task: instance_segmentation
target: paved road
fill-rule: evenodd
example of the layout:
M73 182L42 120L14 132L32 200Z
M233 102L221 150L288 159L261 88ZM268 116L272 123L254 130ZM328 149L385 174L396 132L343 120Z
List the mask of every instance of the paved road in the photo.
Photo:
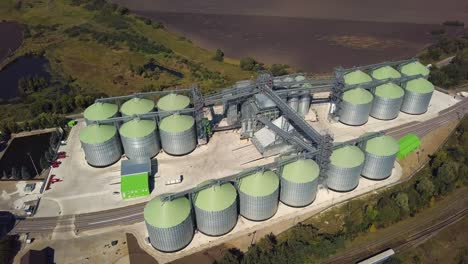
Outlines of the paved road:
M468 213L468 199L467 192L463 191L452 197L451 201L455 201L435 211L433 217L428 218L424 218L420 221L413 221L399 228L400 232L389 233L378 237L378 239L368 241L364 244L351 248L329 258L323 263L354 263L389 248L393 248L398 253L410 249L444 228L464 218Z
M38 233L50 233L54 231L73 231L78 232L105 227L131 224L143 221L143 209L146 203L141 203L125 207L109 210L71 216L40 218L28 218L18 221L11 233L21 233L25 232ZM465 100L441 112L439 116L430 120L422 122L414 122L388 130L387 133L397 138L401 137L408 133L412 132L422 137L430 132L435 127L441 126L450 121L458 119L462 115L468 112L468 99Z

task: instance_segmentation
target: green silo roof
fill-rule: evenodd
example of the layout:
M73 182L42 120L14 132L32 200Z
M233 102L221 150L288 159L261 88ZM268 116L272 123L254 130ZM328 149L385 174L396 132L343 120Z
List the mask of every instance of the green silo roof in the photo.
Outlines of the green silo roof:
M421 94L430 93L434 91L434 85L430 82L424 78L417 78L419 79L412 80L407 82L405 88L410 91Z
M181 115L176 114L163 118L161 122L160 123L160 130L163 130L167 132L171 132L174 133L186 131L190 129L194 124L195 122L193 117L186 115Z
M81 129L80 134L80 140L85 143L90 144L94 144L103 143L107 141L112 138L116 134L117 130L113 125L102 125L95 124L87 126Z
M372 81L372 78L367 74L360 70L355 70L344 75L344 79L345 83L349 85L358 84L364 83Z
M258 172L254 174L245 177L239 180L239 190L248 195L258 197L267 196L276 191L279 187L279 178L274 172L270 171L262 172Z
M157 104L158 109L164 111L173 111L180 110L184 109L188 107L190 103L190 98L186 96L173 93L171 93L159 99L158 103Z
M299 75L295 77L295 81L304 81L306 78L304 76L300 75Z
M171 201L162 201L160 195L147 203L144 210L144 218L147 223L155 227L160 228L168 228L173 227L183 222L189 216L191 212L191 208L189 200L187 198L183 197L178 198Z
M399 78L401 77L401 73L397 71L397 70L390 66L385 66L377 69L373 70L372 75L372 77L376 79L381 80L392 78Z
M385 98L392 99L400 98L404 96L404 89L399 86L393 83L385 83L387 84L380 85L376 87L375 91L375 95L381 97Z
M319 176L320 169L316 162L312 160L308 159L306 160L299 160L288 164L284 166L282 173L282 177L287 180L291 182L298 183L305 183L313 181Z
M373 99L373 94L368 91L362 88L356 88L347 91L343 93L343 100L350 103L355 104L366 104L372 101Z
M122 105L120 110L123 114L127 115L144 114L153 111L155 104L153 100L142 98L135 97L127 101Z
M132 138L141 138L146 136L152 133L156 130L156 122L152 120L146 120L134 119L132 120L127 122L122 125L119 130L120 134L125 137Z
M364 154L358 147L354 146L347 146L334 150L330 158L332 164L339 167L346 168L352 168L356 167L360 165L364 162L365 156Z
M104 120L114 116L118 111L118 106L114 104L108 103L97 102L86 108L84 112L84 117L88 120Z
M402 73L409 76L419 75L420 74L424 76L428 76L430 72L429 69L418 61L417 61L402 65L400 69L401 73Z
M399 146L397 141L392 137L385 135L371 139L370 140L366 142L366 146L365 151L375 155L382 156L390 156L396 154L399 150Z
M221 185L214 185L201 191L197 193L194 203L195 206L206 211L221 211L231 206L236 201L237 197L237 193L235 187L230 183L225 183Z
M291 82L295 80L291 77L286 77L286 79L285 77L283 81L286 82Z

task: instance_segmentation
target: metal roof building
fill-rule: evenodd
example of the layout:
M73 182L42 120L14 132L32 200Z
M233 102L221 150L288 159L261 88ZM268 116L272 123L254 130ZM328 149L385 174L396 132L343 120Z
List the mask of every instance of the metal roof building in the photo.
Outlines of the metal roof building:
M196 218L197 229L203 233L212 236L219 236L227 233L234 228L237 222L238 215L237 208L237 193L235 187L230 183L225 183L220 185L213 185L194 194L193 200Z
M164 201L158 196L146 204L144 211L144 217L149 236L150 242L155 249L166 252L172 252L180 250L189 244L193 237L194 233L194 226L190 203L188 199L184 197L177 198L170 201Z
M151 159L142 159L138 160L121 160L121 195L123 199L133 198L137 197L146 196L150 194L149 187L149 176L151 173Z

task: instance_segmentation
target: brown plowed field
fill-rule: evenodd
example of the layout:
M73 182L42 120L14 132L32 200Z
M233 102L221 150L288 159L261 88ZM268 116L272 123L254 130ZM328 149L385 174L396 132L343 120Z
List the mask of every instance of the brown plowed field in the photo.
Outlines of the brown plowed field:
M345 0L291 0L259 0L255 1L207 0L113 0L127 6L139 14L153 18L162 22L170 29L184 35L202 47L209 49L221 48L228 57L240 58L250 56L267 63L285 63L306 71L319 72L328 72L340 65L346 67L411 57L433 41L430 31L438 27L437 25L446 20L468 20L468 2L459 0L440 1L436 0L416 0L412 1L400 0L389 1Z

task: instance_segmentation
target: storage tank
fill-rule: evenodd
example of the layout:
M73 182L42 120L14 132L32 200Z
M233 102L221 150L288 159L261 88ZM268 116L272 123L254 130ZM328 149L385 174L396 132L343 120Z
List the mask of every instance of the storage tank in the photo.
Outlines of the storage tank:
M381 180L386 178L390 176L399 150L399 145L397 141L393 138L386 135L374 138L366 142L365 148L365 161L363 169L361 175L369 179L376 180Z
M354 70L356 71L352 71L344 75L344 81L346 85L352 85L366 83L372 81L372 78L367 74L360 70Z
M399 69L401 73L407 76L412 76L421 75L425 78L427 79L429 75L430 71L429 69L418 61L416 61L409 63L401 65L400 65Z
M337 191L341 192L345 192L350 191L357 187L359 183L359 179L364 163L365 158L364 154L358 147L354 146L346 146L341 148L334 150L330 158L331 162L329 166L329 170L327 172L327 184L328 188Z
M196 218L197 228L200 232L210 236L219 236L227 233L234 228L237 222L238 213L237 212L237 193L235 187L230 183L224 183L220 185L213 185L195 194L193 199Z
M309 111L310 107L311 100L311 96L309 91L305 91L300 94L298 110L298 114L303 117L306 116ZM302 87L307 88L311 87L313 86L309 83L305 83L307 84L302 85Z
M281 180L280 199L284 204L295 207L302 207L312 203L315 199L317 193L318 183L318 178L320 171L319 167L315 161L308 159L303 160L299 160L288 164L283 167L280 180Z
M183 155L191 152L196 148L197 142L194 118L192 116L175 114L164 118L161 120L159 128L162 148L165 152L172 155Z
M120 111L122 114L122 116L128 116L144 114L148 113L153 111L154 109L155 104L153 100L148 99L144 98L135 97L127 101L121 106Z
M190 104L190 98L184 95L177 94L173 93L167 95L160 98L157 104L157 107L159 111L173 111L182 110L188 108ZM168 115L162 115L164 116L160 116L161 119L166 116Z
M81 129L80 134L80 141L87 161L91 166L102 167L110 165L120 160L122 153L122 149L117 131L117 129L112 125L103 125L93 124Z
M190 202L186 197L177 198L171 201L163 201L159 195L146 204L144 211L144 217L149 237L150 242L155 249L165 252L173 252L182 249L189 244L193 237L194 233L194 226Z
M97 102L87 107L84 112L84 116L86 124L89 125L94 121L101 121L109 118L116 117L118 114L118 106L115 104L109 103Z
M299 103L299 98L297 93L289 96L287 102L290 107L291 107L294 112L296 112L298 111Z
M119 130L120 135L125 154L130 159L152 158L158 154L160 150L159 140L156 129L156 122L153 120L146 120L134 119L127 122L122 125Z
M393 119L397 117L400 111L404 96L404 90L399 86L393 83L388 83L381 85L377 86L375 90L373 103L370 112L370 116L378 119L385 120L389 120Z
M405 85L405 94L401 108L401 111L410 114L421 114L425 113L428 109L428 107L434 91L434 84L423 78L419 78L414 80L408 81Z
M276 213L278 206L279 184L278 176L273 171L264 171L255 173L240 179L238 183L238 188L240 200L240 214L246 218L255 221L261 221L272 217Z
M371 74L373 78L378 80L393 79L401 78L401 73L397 71L397 70L390 66L385 66L373 70Z
M339 116L339 121L345 124L352 125L360 125L364 124L368 121L369 115L371 108L373 99L373 95L368 91L364 89L360 88L354 88L343 93L342 102L340 103Z

